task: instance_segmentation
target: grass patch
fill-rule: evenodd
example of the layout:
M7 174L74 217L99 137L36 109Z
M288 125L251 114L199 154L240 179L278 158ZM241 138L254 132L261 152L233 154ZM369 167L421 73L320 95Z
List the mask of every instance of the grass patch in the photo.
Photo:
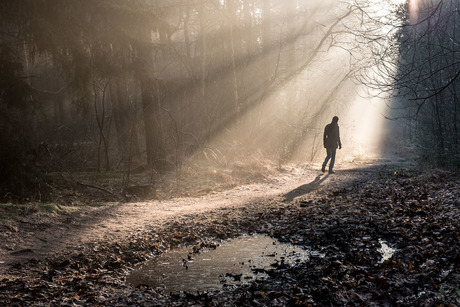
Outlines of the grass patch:
M0 203L0 225L10 225L15 224L16 221L19 216L23 214L23 210L23 206L11 204L12 203Z
M5 212L0 212L0 225L10 225L12 221L12 219L11 215Z
M58 213L63 210L63 206L53 203L47 203L45 204L38 204L37 209L39 212L43 212L47 213L52 214Z
M72 208L54 203L34 203L20 204L4 203L0 203L0 226L8 226L16 224L20 218L35 214L55 215L71 211Z

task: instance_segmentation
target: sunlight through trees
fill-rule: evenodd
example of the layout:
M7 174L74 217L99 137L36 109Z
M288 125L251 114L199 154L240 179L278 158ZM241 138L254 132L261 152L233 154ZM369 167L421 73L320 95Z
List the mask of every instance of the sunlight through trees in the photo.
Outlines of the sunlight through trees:
M458 116L455 80L458 73L456 62L456 15L447 13L454 1L422 6L421 1L390 0L386 1L337 0L313 1L288 0L162 1L139 0L81 1L5 1L0 14L0 63L1 67L0 102L2 159L5 178L16 178L25 185L18 190L29 190L28 185L45 186L39 173L122 170L125 184L129 184L132 171L149 170L153 176L175 169L179 175L184 167L210 165L228 168L240 163L311 163L317 161L317 152L322 149L321 139L322 129L334 114L342 117L345 157L351 159L355 156L379 151L378 145L369 143L371 139L378 140L385 129L379 124L385 112L382 108L396 89L404 94L417 93L408 100L415 102L427 126L436 125L436 138L442 140L440 157L458 147L458 136L448 139L447 135L456 134ZM451 114L448 125L443 120L425 121L431 108L440 120ZM429 60L427 71L418 68ZM32 170L37 174L29 178Z

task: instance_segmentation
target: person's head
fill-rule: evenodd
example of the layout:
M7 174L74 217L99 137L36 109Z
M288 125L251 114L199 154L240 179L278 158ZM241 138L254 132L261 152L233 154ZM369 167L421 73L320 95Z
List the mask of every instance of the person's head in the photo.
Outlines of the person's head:
M332 123L338 123L339 118L336 116L335 115L332 119Z

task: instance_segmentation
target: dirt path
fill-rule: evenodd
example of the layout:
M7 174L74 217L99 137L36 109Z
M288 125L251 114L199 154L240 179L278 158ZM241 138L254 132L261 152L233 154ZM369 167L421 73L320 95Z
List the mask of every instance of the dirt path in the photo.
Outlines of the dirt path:
M299 168L291 168L275 178L270 178L261 183L240 186L231 190L220 192L212 192L206 196L165 200L158 200L77 207L75 211L55 216L40 216L34 215L23 219L18 227L13 227L8 231L1 234L0 253L0 268L1 272L10 265L30 259L46 257L64 249L78 250L83 245L91 242L120 240L134 233L142 233L146 228L151 229L160 228L166 223L184 216L191 216L225 208L235 208L263 201L292 201L295 197L307 194L323 187L348 181L365 172L356 172L357 168L364 170L370 166L378 165L382 162L369 161L361 164L350 164L342 167L336 174L330 176L320 173L317 167Z

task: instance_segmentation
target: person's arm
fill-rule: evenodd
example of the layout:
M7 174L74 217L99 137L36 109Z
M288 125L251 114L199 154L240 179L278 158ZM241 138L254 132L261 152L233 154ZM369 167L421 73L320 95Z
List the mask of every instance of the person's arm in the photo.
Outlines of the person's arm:
M340 149L341 149L342 146L340 138L340 134L339 127L337 127L338 139L339 150Z
M327 130L328 126L326 125L325 129L324 127L323 140L323 145L326 149Z

